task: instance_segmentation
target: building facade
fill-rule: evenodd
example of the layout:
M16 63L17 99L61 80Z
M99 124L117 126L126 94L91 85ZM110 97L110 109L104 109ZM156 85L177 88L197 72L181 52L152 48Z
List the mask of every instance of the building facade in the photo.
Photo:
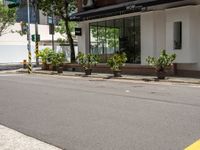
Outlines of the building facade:
M128 57L127 66L141 66L141 68L147 64L146 59L149 56L159 56L161 49L166 49L168 52L177 54L176 65L177 72L182 75L200 75L200 29L199 31L200 23L200 0L169 0L167 1L159 0L95 0L78 0L78 13L72 15L70 19L79 21L79 26L82 31L82 35L78 37L79 51L87 53L92 53L99 54L102 58L103 64L108 58L108 57L117 51L125 51Z
M0 64L3 63L13 63L17 64L23 62L23 60L28 58L27 41L27 35L25 35L21 36L19 33L10 31L19 31L21 30L20 21L27 22L27 4L26 6L27 1L25 0L18 0L16 1L20 3L20 7L17 8L16 13L16 23L12 26L11 26L6 30L7 34L0 36ZM38 32L40 35L39 50L41 50L46 47L48 47L52 48L52 36L49 32L49 25L52 21L52 18L47 16L43 15L42 11L39 11L38 14ZM30 6L30 18L31 24L30 28L31 32L31 36L35 34L35 12L32 6ZM58 42L55 42L55 50L62 50L64 49L68 54L69 52L69 48L61 46ZM35 50L35 42L31 42L32 60L34 62L36 61ZM63 37L58 33L55 33L54 38L55 41L58 41L56 40ZM4 0L0 0L0 2L3 2L5 6L6 5L13 2L11 2ZM53 23L57 24L58 20L54 19ZM67 57L70 58L70 56Z

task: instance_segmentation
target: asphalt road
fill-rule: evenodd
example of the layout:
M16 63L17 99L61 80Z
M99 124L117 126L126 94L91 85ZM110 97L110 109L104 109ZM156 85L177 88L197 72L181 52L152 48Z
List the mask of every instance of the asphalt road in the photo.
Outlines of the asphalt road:
M1 64L0 62L0 71L10 70L14 70L24 67L20 64Z
M61 77L56 76L20 75L12 75L0 74L0 123L8 127L46 142L67 150L182 150L200 138L200 86L196 85L191 85L159 84L132 82L123 82L107 80L100 80L85 78Z

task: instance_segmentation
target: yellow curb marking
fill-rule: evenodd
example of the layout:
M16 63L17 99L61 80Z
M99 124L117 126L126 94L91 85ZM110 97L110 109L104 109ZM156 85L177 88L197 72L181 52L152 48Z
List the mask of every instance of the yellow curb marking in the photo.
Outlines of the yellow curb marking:
M186 148L185 150L200 150L200 140L198 140L198 141Z

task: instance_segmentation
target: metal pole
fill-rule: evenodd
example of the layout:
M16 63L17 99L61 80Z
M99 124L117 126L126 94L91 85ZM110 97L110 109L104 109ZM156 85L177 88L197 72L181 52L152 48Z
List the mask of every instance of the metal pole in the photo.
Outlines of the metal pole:
M52 49L55 50L54 36L54 31L55 33L54 29L55 31L54 26L54 20L53 7L53 0L52 1L52 9L51 7L52 11L52 25L53 29L52 38Z
M28 64L29 62L28 67L28 74L32 73L32 69L31 54L31 44L30 29L30 2L31 1L27 0L27 7L28 21L28 27L27 34L28 46L27 44L28 52L28 59L29 61Z
M37 8L38 3L37 0L35 0L35 41L36 39L35 43L35 47L36 61L36 66L39 66L39 60L38 56L39 48L38 33L38 6Z

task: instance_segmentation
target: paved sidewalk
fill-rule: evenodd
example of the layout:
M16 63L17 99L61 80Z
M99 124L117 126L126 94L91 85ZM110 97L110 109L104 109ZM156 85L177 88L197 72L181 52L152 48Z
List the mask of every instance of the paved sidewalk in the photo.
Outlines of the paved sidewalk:
M0 125L0 149L3 150L62 150L60 149L55 147L40 141L33 138L29 137L14 130L8 128L4 126Z
M96 73L91 73L93 74L89 76L85 76L83 72L76 72L68 71L64 71L63 74L59 74L59 75L64 76L69 76L86 77L94 78L109 79L115 79L130 80L134 80L148 82L164 82L181 83L196 84L200 84L200 78L195 78L177 77L166 77L166 79L164 80L157 80L155 76L151 76L135 75L123 75L122 77L114 78L112 74ZM55 71L50 71L42 70L39 68L34 68L33 71L34 74L44 74L53 75L57 75L57 72ZM27 73L27 70L23 69L20 69L16 71L19 73Z

